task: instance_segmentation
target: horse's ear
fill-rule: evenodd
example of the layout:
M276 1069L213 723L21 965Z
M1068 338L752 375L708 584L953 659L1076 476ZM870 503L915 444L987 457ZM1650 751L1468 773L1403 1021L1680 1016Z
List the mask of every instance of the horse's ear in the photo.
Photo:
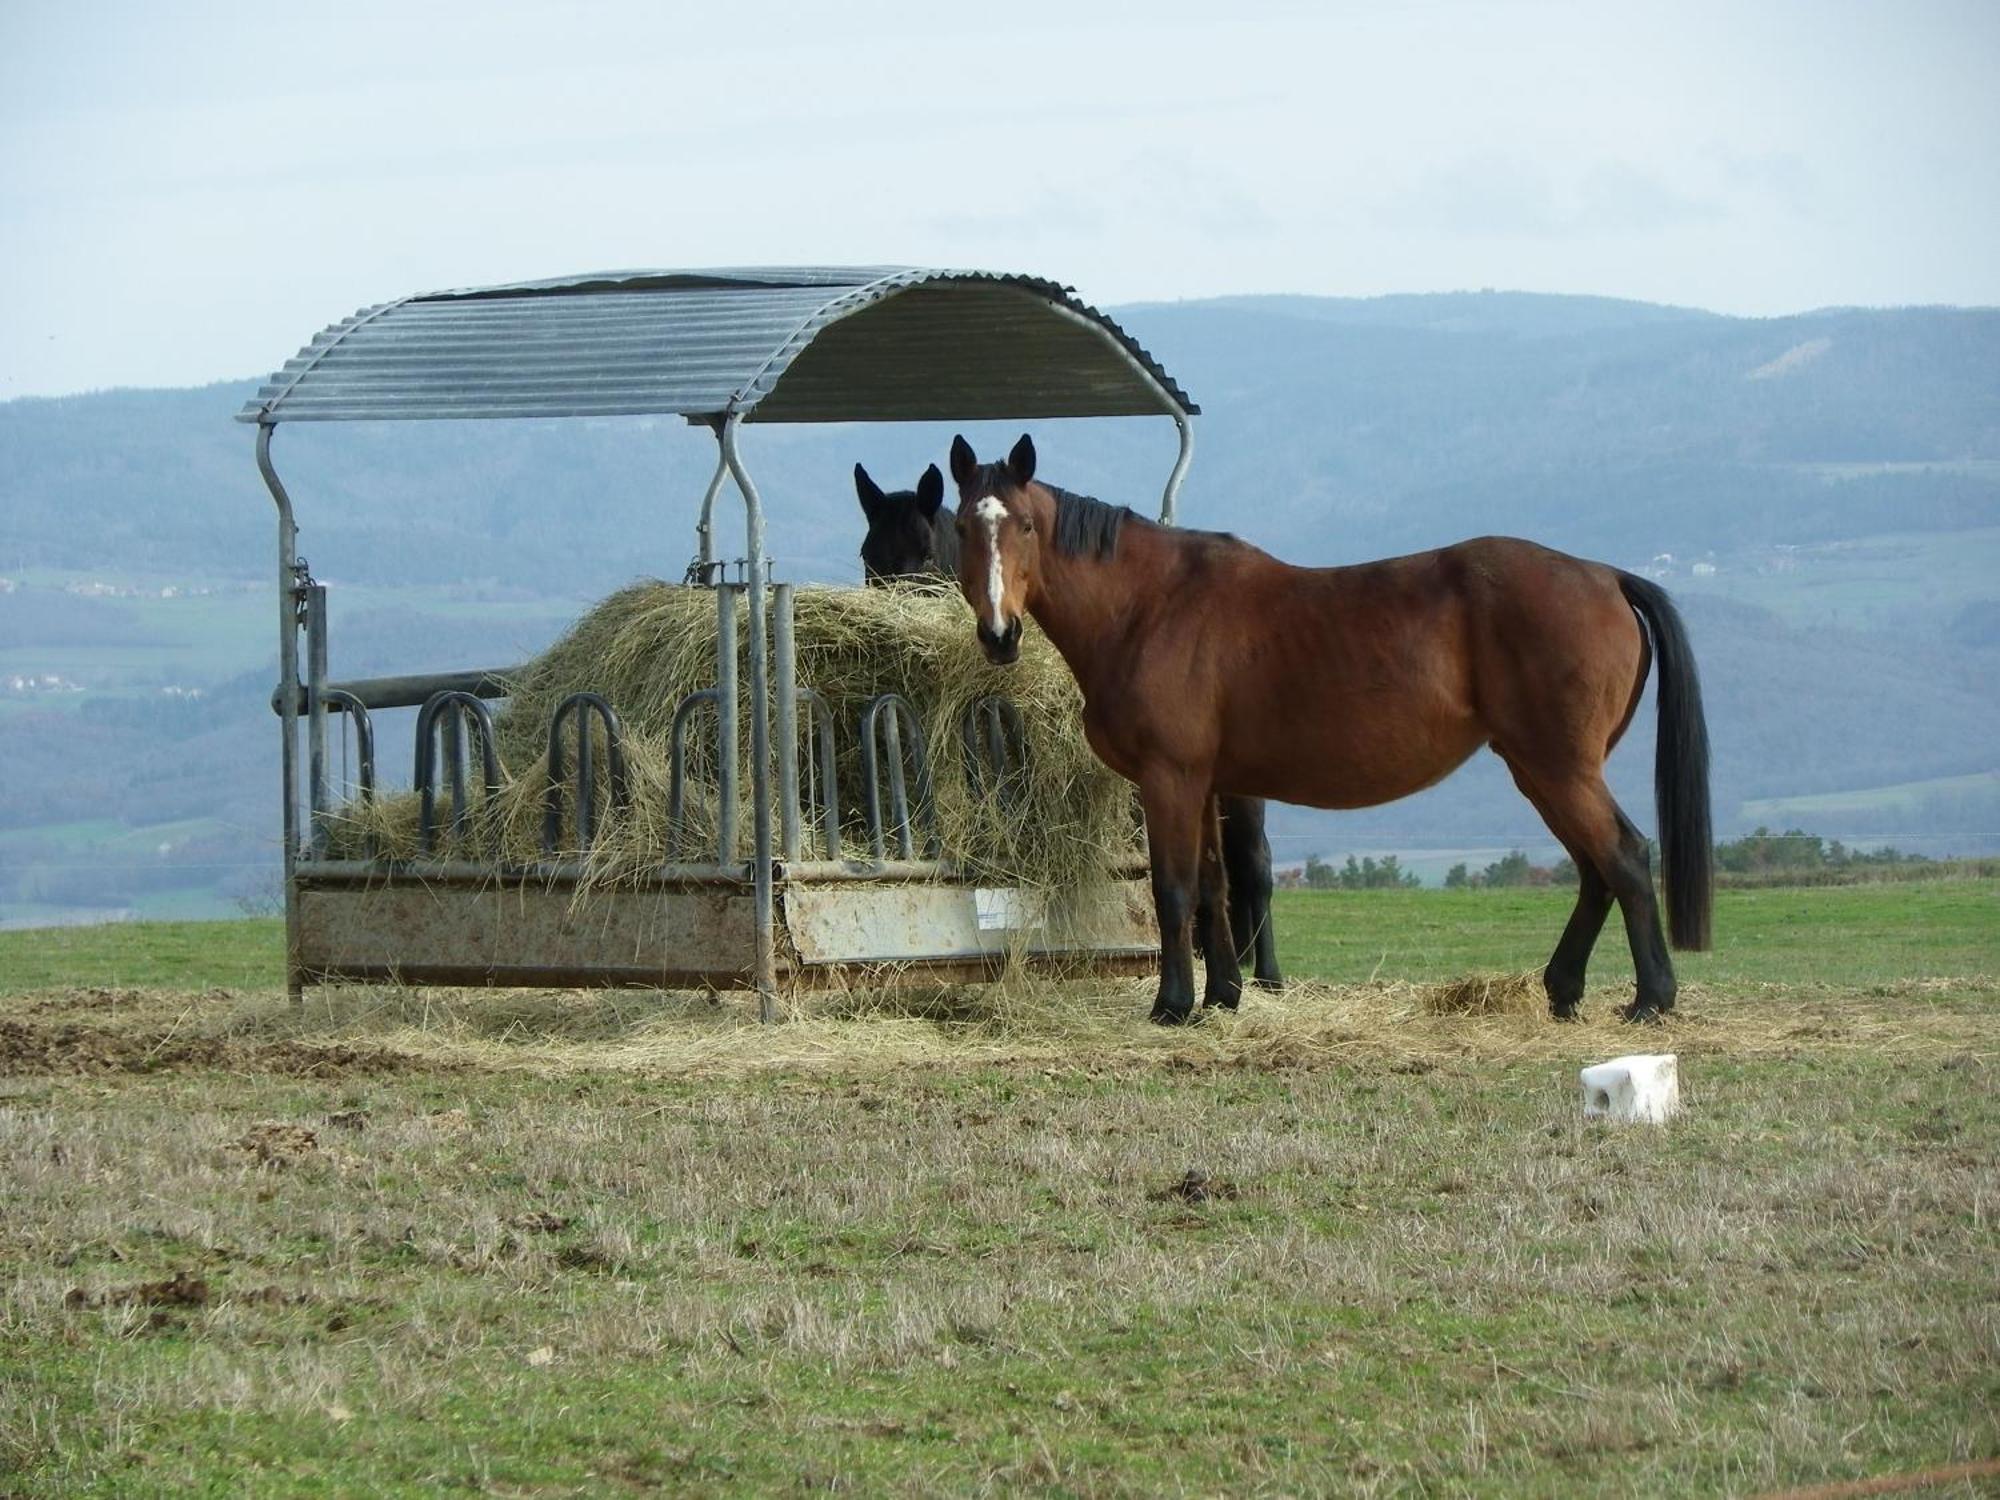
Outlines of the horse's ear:
M927 521L934 518L940 507L944 496L944 482L942 473L934 463L926 468L917 485L916 494L919 510Z
M1036 466L1036 453L1031 437L1025 432L1009 454L1008 465L1010 475L1017 486L1025 486L1033 479Z
M950 472L955 483L962 487L978 468L978 462L972 448L961 435L955 435L950 452Z
M854 478L857 494L864 513L871 523L877 518L878 509L886 496L868 474L863 465L857 462L854 468Z

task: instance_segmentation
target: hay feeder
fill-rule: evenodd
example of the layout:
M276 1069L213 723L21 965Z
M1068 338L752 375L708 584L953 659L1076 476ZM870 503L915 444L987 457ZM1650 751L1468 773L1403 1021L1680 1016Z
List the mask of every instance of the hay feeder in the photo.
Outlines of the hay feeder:
M926 717L895 684L834 703L800 666L799 592L769 577L762 503L739 446L746 423L963 420L1166 414L1180 440L1161 506L1167 522L1192 453L1192 403L1160 365L1110 320L1057 284L1026 276L903 268L771 268L617 273L419 295L365 309L319 334L237 414L256 427L256 461L277 508L281 764L289 991L329 982L736 989L755 992L766 1020L791 987L992 977L1009 959L1061 970L1143 972L1157 957L1141 850L1105 862L1094 880L1041 880L981 853L938 809L954 795L1029 829L1047 820L1040 783L1016 775L1030 730L1012 697L990 692ZM273 434L282 422L653 415L674 414L714 434L718 458L699 507L695 558L670 601L711 621L704 680L667 705L638 706L587 684L553 698L529 692L538 664L341 682L329 678L326 592L300 561L292 502L270 459ZM412 841L377 814L371 709L419 708ZM335 715L351 727L362 767L357 798L336 802L327 745ZM746 522L740 559L718 553L714 510L726 487L740 497ZM498 747L531 732L544 745L532 771L510 781ZM663 721L648 748L627 721L649 713ZM641 826L645 787L657 828Z

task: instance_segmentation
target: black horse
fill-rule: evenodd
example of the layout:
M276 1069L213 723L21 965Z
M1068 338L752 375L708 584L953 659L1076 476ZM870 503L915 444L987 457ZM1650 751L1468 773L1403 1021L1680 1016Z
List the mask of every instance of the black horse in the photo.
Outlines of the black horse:
M869 528L860 550L867 584L874 587L902 579L955 578L960 550L954 516L942 510L944 479L937 465L928 466L914 490L884 492L858 462L854 470L856 490ZM1271 914L1272 870L1263 798L1231 797L1220 798L1222 844L1231 931L1242 966L1254 969L1255 983L1270 990L1282 987ZM1207 924L1197 920L1194 931L1205 932Z

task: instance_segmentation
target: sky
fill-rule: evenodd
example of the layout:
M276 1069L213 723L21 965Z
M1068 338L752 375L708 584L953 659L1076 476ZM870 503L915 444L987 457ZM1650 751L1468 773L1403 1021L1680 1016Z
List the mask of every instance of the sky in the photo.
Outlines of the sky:
M418 291L618 267L903 262L1032 272L1068 282L1099 305L1269 292L1356 296L1485 287L1620 296L1764 317L1829 305L2000 304L2000 4L1995 0L1351 4L1083 3L606 4L310 3L272 6L0 0L0 398L257 376L355 307Z

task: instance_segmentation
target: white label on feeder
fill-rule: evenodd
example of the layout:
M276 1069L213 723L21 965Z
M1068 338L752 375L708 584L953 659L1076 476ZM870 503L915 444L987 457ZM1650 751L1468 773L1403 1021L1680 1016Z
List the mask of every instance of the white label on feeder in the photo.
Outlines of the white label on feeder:
M1640 1054L1621 1057L1580 1070L1584 1117L1621 1121L1663 1122L1679 1111L1677 1059L1675 1054Z
M974 888L976 924L979 931L1016 930L1033 925L1020 891L1010 888Z

